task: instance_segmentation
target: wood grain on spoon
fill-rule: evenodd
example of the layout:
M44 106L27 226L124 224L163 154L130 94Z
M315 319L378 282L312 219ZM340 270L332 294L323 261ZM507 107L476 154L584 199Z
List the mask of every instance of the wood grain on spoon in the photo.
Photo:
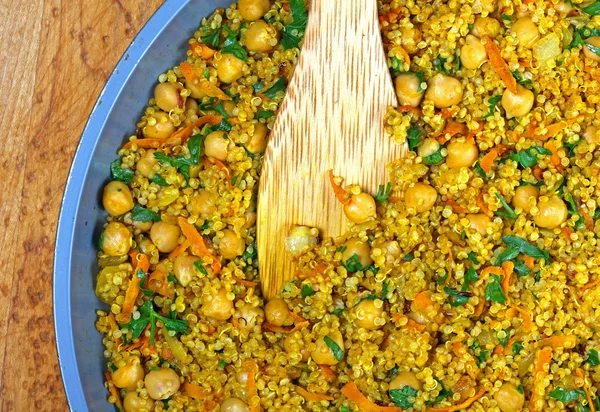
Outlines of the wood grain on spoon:
M293 278L294 270L292 263L286 255L284 241L291 227L298 224L317 227L323 237L336 237L344 232L346 221L341 204L336 200L327 177L329 169L345 179L344 184L358 183L363 190L375 194L379 185L387 183L386 164L404 154L407 149L397 145L384 132L383 117L388 106L397 104L381 40L375 0L317 0L312 2L302 51L270 138L265 157L259 189L257 220L257 242L260 276L265 297L270 298L280 293L285 282Z

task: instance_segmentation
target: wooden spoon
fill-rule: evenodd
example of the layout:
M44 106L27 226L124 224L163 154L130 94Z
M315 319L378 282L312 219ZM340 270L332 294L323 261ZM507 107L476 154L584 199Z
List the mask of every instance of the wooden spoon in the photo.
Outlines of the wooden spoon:
M378 20L376 0L314 0L311 6L303 48L273 129L265 155L259 187L257 214L257 248L262 289L267 299L280 294L286 282L294 277L294 266L285 251L285 239L293 225L304 225L319 228L322 237L336 237L343 233L346 223L342 205L335 197L328 178L328 171L332 168L335 175L344 177L344 184L359 184L363 191L375 194L380 184L386 184L386 164L406 154L406 147L397 145L384 131L383 118L387 107L397 103L382 44Z

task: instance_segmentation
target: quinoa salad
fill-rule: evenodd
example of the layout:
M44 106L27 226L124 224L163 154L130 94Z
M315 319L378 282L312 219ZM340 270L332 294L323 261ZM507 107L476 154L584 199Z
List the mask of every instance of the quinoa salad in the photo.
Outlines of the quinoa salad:
M177 411L249 412L268 411L404 411L591 411L600 411L600 205L597 200L600 190L600 114L600 1L564 0L379 0L378 4L381 35L399 103L382 117L388 138L409 148L408 154L388 165L389 181L382 182L378 193L368 193L342 176L324 173L349 221L343 236L320 239L319 228L296 226L289 232L289 256L296 261L296 272L277 297L267 301L262 297L256 250L256 200L262 160L272 128L299 55L311 5L303 0L242 0L202 20L180 64L159 75L153 96L110 168L111 179L103 189L102 204L108 215L98 242L96 293L107 309L98 311L97 329L103 336L108 401L124 412Z

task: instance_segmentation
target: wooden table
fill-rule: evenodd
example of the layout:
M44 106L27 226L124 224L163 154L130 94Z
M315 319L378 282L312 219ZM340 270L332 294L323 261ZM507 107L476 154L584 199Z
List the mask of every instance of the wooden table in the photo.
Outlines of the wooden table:
M0 235L0 411L63 411L68 409L60 376L55 345L52 309L52 275L55 232L66 177L84 126L98 95L121 55L137 33L163 0L33 0L1 0L0 5L0 120L0 173L3 188L0 192L0 216L2 224Z

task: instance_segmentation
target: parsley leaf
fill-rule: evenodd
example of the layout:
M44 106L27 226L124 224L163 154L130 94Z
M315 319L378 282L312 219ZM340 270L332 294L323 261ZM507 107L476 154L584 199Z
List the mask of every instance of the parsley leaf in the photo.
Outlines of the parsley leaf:
M167 330L174 331L187 334L188 322L185 320L170 319L162 316L154 310L152 300L149 300L139 308L140 316L138 319L133 319L127 324L123 325L123 327L132 331L132 339L137 339L149 323L151 327L150 343L154 346L154 338L156 325L155 323L157 319L161 321Z
M551 391L548 396L556 399L566 404L567 403L578 400L580 395L585 398L586 395L582 389L567 390L560 387L558 387Z
M162 176L160 176L157 172L153 177L152 182L160 186L168 186L168 184Z
M478 161L474 164L474 168L476 172L480 177L485 178L487 177L487 173L485 172L481 166L479 161Z
M224 118L227 119L231 118L230 117L225 110L222 102L220 102L212 108L215 111Z
M274 114L272 111L268 110L264 111L262 111L257 113L255 117L255 119L259 120L260 119L268 119L274 116Z
M432 401L427 401L426 404L431 405L436 404L440 402L449 397L453 397L453 391L445 386L442 381L436 378L434 378L440 385L442 388L439 392L437 397Z
M418 393L417 390L407 385L399 389L389 390L390 399L395 405L400 407L404 409L410 409L413 405L414 399L411 402L410 398L414 398Z
M328 336L325 336L323 339L326 344L330 349L333 353L334 357L337 361L341 361L342 360L344 356L344 352L336 342Z
M586 363L590 364L593 367L600 365L600 360L599 355L597 350L591 349L588 353L587 360L586 358Z
M503 290L500 282L502 280L500 276L492 274L488 282L485 293L485 300L495 302L502 304L506 304L506 297Z
M525 263L523 260L519 259L514 261L514 270L518 275L523 277L529 275L532 271Z
M389 292L389 282L385 281L387 282L384 282L381 295L381 301L386 300Z
M411 126L408 130L406 139L407 139L409 147L410 150L413 151L418 147L421 142L421 137L422 133L421 130L413 126Z
M501 266L503 262L509 261L517 257L520 253L520 248L513 246L514 247L509 247L504 250L496 259L494 263L497 266Z
M439 286L443 285L446 281L449 275L447 272L444 272L444 275L440 276L438 276L437 283Z
M391 193L391 190L392 186L391 182L388 182L386 186L384 188L384 185L379 185L378 191L376 196L374 198L376 202L382 203L387 201Z
M174 284L181 285L181 284L175 276L171 273L169 273L167 277L167 279L169 282L173 282Z
M575 154L575 149L582 141L582 139L580 137L579 139L571 143L567 142L563 142L563 146L567 148L568 150L568 156L571 157Z
M448 301L451 307L455 307L464 305L468 302L469 298L469 297L462 294L446 286L444 288L445 293L449 296Z
M439 72L443 72L447 75L451 74L450 73L450 70L445 67L445 62L446 64L447 59L443 58L439 55L434 59L433 64L435 69Z
M193 263L196 268L202 274L206 276L209 274L203 265L201 260L198 260Z
M136 274L136 277L141 280L139 280L139 286L140 290L144 295L149 297L153 296L155 292L151 290L145 289L144 286L145 280L147 276L140 268Z
M506 346L510 337L510 331L507 329L503 331L505 332L505 336L504 338L500 338L498 335L499 342L503 347L507 347Z
M600 1L595 1L595 2L581 9L583 12L591 16L595 16L600 15Z
M292 22L284 27L281 43L284 50L300 47L300 42L304 36L308 20L308 15L305 7L304 0L290 0L289 6L292 18Z
M470 267L465 274L463 283L461 289L462 292L465 292L469 290L471 284L477 281L478 279L478 275L473 267Z
M304 298L309 297L307 296L312 296L316 293L315 292L311 286L306 284L304 284L301 290L301 297Z
M498 216L504 217L512 219L517 219L517 215L515 211L511 208L505 200L497 191L496 196L500 201L502 205L507 212L502 212L496 211L494 214Z
M236 33L232 31L229 27L225 26L225 30L229 33L228 34L221 50L221 54L229 54L245 62L248 62L247 52L246 51L237 40Z
M286 87L285 86L285 79L284 77L280 77L272 86L263 93L265 96L272 100L276 97L278 92L280 91L284 91Z
M205 34L201 36L201 40L203 44L209 45L213 47L217 47L219 44L220 36L221 32L221 28L218 28L212 31L209 31Z
M549 262L550 258L548 252L542 250L534 246L524 239L518 236L512 235L506 235L502 237L503 242L508 246L518 247L521 253L531 257L538 258L542 258Z
M479 265L480 263L478 259L477 258L477 254L473 251L469 252L469 253L467 257L467 261L468 260L475 264L475 265Z
M444 160L444 156L442 154L442 148L444 147L440 147L436 152L423 158L424 163L428 165L435 165L440 163Z
M532 80L527 79L520 75L522 74L518 73L520 72L514 71L512 73L513 76L519 84L524 85L530 85L532 84Z
M511 17L505 14L502 14L501 17L501 19L507 21L511 22L512 21Z
M161 221L161 218L159 214L155 212L145 208L137 204L136 204L132 212L132 219L135 221L144 222L148 222L152 220L155 222Z
M353 411L349 408L345 406L341 406L339 410L339 412L351 412Z
M483 116L481 120L486 120L489 118L494 116L496 105L502 100L502 96L496 96L492 97L487 100L487 104L489 111L489 113Z
M133 170L121 168L121 163L122 163L120 159L117 159L110 164L111 175L114 179L122 182L126 184L130 183L132 181L134 174Z
M509 159L517 161L523 168L527 168L535 165L538 161L537 155L552 155L551 151L545 148L537 146L532 146L532 147L524 151L514 153L508 156Z
M332 313L332 314L337 315L338 315L344 311L345 309L345 307L339 307L335 309Z
M512 348L513 355L516 356L520 353L523 348L523 344L519 341L515 341Z
M348 272L355 272L361 270L363 267L361 263L360 264L360 259L358 255L355 253L346 261L344 265L346 268Z

